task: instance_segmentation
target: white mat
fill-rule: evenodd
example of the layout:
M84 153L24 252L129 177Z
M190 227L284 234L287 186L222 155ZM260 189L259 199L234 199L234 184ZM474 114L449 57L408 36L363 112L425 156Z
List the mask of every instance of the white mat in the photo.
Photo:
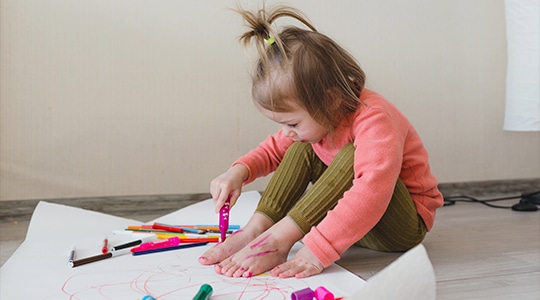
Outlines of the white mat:
M201 266L196 259L212 245L140 256L123 255L73 268L67 266L68 254L73 244L77 247L77 258L100 254L103 238L108 237L111 244L117 244L133 238L113 235L111 231L125 228L129 225L138 225L140 222L62 205L40 202L36 208L29 226L27 238L10 259L2 267L0 275L0 299L139 299L149 294L158 299L190 299L195 295L202 284L209 283L214 289L212 299L289 299L292 292L309 287L314 289L322 285L339 296L347 296L364 283L362 279L336 265L332 265L323 274L303 280L295 279L278 279L268 276L258 276L248 279L235 279L216 274L211 266ZM218 220L211 200L206 200L160 218L154 221L172 224L216 224ZM247 192L242 195L238 203L231 211L230 223L244 225L252 213L259 199L258 192Z
M2 267L0 275L0 299L140 299L146 295L151 295L157 299L191 299L203 283L211 284L214 291L211 299L289 299L292 292L307 288L315 289L322 285L336 296L351 299L435 299L435 280L432 267L424 247L420 246L408 252L387 268L366 282L357 276L334 264L318 275L305 279L277 279L264 274L247 279L226 277L215 273L212 266L201 266L196 260L211 245L132 257L129 253L74 268L69 267L67 261L71 246L77 246L77 258L100 254L103 239L107 237L112 245L122 243L134 238L112 234L112 232L140 222L62 205L40 202L34 211L25 241ZM219 218L214 212L213 201L208 199L159 218L153 221L171 224L215 224ZM256 192L245 192L231 211L230 224L246 225L261 196ZM296 244L291 254L298 250L300 244Z

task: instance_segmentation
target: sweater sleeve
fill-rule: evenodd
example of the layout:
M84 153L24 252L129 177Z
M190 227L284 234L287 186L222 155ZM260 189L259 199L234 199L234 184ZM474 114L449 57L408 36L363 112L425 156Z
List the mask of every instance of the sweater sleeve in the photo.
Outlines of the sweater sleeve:
M354 160L354 177L352 186L338 203L317 226L312 228L303 240L304 244L314 253L325 267L338 260L341 254L371 230L382 217L390 201L402 164L405 137L408 131L408 124L399 113L376 106L364 108L355 120L352 129L355 149Z
M287 137L282 134L282 129L275 134L269 136L264 140L257 147L235 161L232 165L240 164L245 165L249 172L249 175L243 184L247 184L260 177L265 176L276 170L289 146L293 143L292 137Z

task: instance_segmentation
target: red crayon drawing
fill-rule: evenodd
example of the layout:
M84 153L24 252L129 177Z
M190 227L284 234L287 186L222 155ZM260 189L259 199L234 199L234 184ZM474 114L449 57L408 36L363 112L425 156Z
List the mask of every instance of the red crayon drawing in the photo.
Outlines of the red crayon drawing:
M289 299L292 292L308 287L308 283L298 279L279 279L265 274L249 278L231 278L215 273L212 266L203 266L193 261L188 262L179 255L156 265L134 265L128 270L80 273L67 278L61 288L62 293L70 299L82 300L87 299L139 299L146 295L152 295L156 300L175 299L190 299L195 295L202 284L210 284L213 288L212 299Z

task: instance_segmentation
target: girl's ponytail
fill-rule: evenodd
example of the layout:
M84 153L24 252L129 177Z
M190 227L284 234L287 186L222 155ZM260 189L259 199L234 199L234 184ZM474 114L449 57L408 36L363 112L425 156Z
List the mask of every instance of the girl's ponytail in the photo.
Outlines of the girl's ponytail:
M284 46L278 31L273 25L276 20L282 17L290 17L302 23L316 33L317 31L314 26L308 21L307 17L303 16L299 11L287 6L277 6L272 8L267 11L264 6L256 12L247 11L239 7L236 10L243 18L246 24L250 30L246 31L239 39L247 48L253 41L264 66L268 67L269 57L280 54L286 60L288 60Z

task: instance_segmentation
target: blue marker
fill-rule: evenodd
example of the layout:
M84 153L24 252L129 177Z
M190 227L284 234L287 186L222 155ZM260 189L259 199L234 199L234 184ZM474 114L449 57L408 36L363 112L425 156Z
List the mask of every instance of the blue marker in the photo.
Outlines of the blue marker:
M140 300L155 300L155 298L149 295L147 295L145 296Z
M208 242L199 242L197 243L192 243L182 244L175 246L165 247L153 249L136 251L131 253L133 256L142 255L161 252L174 250L188 248L194 247L203 246L208 244Z
M213 289L210 285L206 284L203 284L200 288L200 289L196 296L192 299L195 300L208 300L212 294L213 293Z

